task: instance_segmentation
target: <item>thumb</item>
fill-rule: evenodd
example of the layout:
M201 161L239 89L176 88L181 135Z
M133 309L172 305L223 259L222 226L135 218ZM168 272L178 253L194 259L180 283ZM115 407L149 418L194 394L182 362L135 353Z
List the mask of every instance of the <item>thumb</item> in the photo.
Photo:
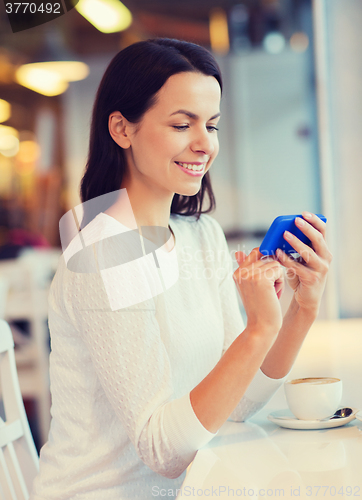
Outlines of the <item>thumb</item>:
M236 251L235 254L236 259L238 264L240 265L243 261L244 262L247 257L247 255L242 251Z

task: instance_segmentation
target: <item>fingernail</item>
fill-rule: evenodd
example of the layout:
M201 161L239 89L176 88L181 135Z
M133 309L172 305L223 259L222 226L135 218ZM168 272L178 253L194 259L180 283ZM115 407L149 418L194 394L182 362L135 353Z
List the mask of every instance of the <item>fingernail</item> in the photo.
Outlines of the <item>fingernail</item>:
M303 216L308 219L311 219L312 218L312 214L308 212L303 212Z
M305 221L299 217L298 218L297 216L296 221L299 226L301 226L305 225Z
M292 239L293 237L293 236L289 231L285 231L284 234L284 235L286 239Z

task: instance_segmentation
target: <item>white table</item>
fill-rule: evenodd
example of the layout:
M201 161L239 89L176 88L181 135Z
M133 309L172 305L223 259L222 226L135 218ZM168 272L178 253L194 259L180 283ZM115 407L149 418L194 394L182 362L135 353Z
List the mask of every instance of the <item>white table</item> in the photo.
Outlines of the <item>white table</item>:
M324 430L294 430L281 428L266 418L271 411L287 408L282 387L264 409L246 423L226 422L208 445L199 451L189 469L177 498L192 497L242 498L327 499L362 499L362 422L357 419L342 427ZM344 384L343 405L362 409L362 319L315 323L312 327L290 374L290 378L310 376L336 376L342 379Z

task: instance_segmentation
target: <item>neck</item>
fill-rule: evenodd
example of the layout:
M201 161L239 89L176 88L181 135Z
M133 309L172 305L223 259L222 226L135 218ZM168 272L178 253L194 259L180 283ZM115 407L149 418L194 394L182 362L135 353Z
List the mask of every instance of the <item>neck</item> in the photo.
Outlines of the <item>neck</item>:
M143 189L143 186L137 185L137 190L132 188L132 184L128 184L122 183L118 198L115 203L104 212L113 217L127 227L131 229L137 229L143 236L152 240L157 239L162 246L167 240L172 247L174 239L170 237L170 232L156 229L157 227L169 228L169 222L172 199L174 193L166 193L155 195L154 191ZM152 226L155 226L155 230L152 230ZM142 233L142 227L144 228Z

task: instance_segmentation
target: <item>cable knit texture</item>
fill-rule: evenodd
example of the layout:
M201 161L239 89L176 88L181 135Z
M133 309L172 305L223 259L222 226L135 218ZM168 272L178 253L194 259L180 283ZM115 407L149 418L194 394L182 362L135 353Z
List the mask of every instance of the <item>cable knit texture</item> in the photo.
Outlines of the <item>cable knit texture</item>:
M123 280L122 267L114 268L112 286L107 288L102 272L75 272L68 269L62 256L49 293L49 325L51 336L50 373L52 398L50 435L40 454L40 470L34 484L30 500L150 500L154 487L174 493L183 483L186 468L194 458L198 449L207 444L215 435L204 428L194 413L190 402L189 393L213 368L244 327L232 274L232 261L222 228L211 216L203 214L200 218L172 215L169 223L176 239L176 246L169 252L164 251L164 259L177 259L179 274L177 281L163 292L132 306L117 309L109 296L110 290L125 297L129 288L129 275ZM259 370L244 396L229 418L241 422L256 413L270 398L283 381L270 379ZM125 231L125 226L102 212L89 225L89 230L100 229L102 234L115 234ZM135 266L142 265L142 258L134 261Z

